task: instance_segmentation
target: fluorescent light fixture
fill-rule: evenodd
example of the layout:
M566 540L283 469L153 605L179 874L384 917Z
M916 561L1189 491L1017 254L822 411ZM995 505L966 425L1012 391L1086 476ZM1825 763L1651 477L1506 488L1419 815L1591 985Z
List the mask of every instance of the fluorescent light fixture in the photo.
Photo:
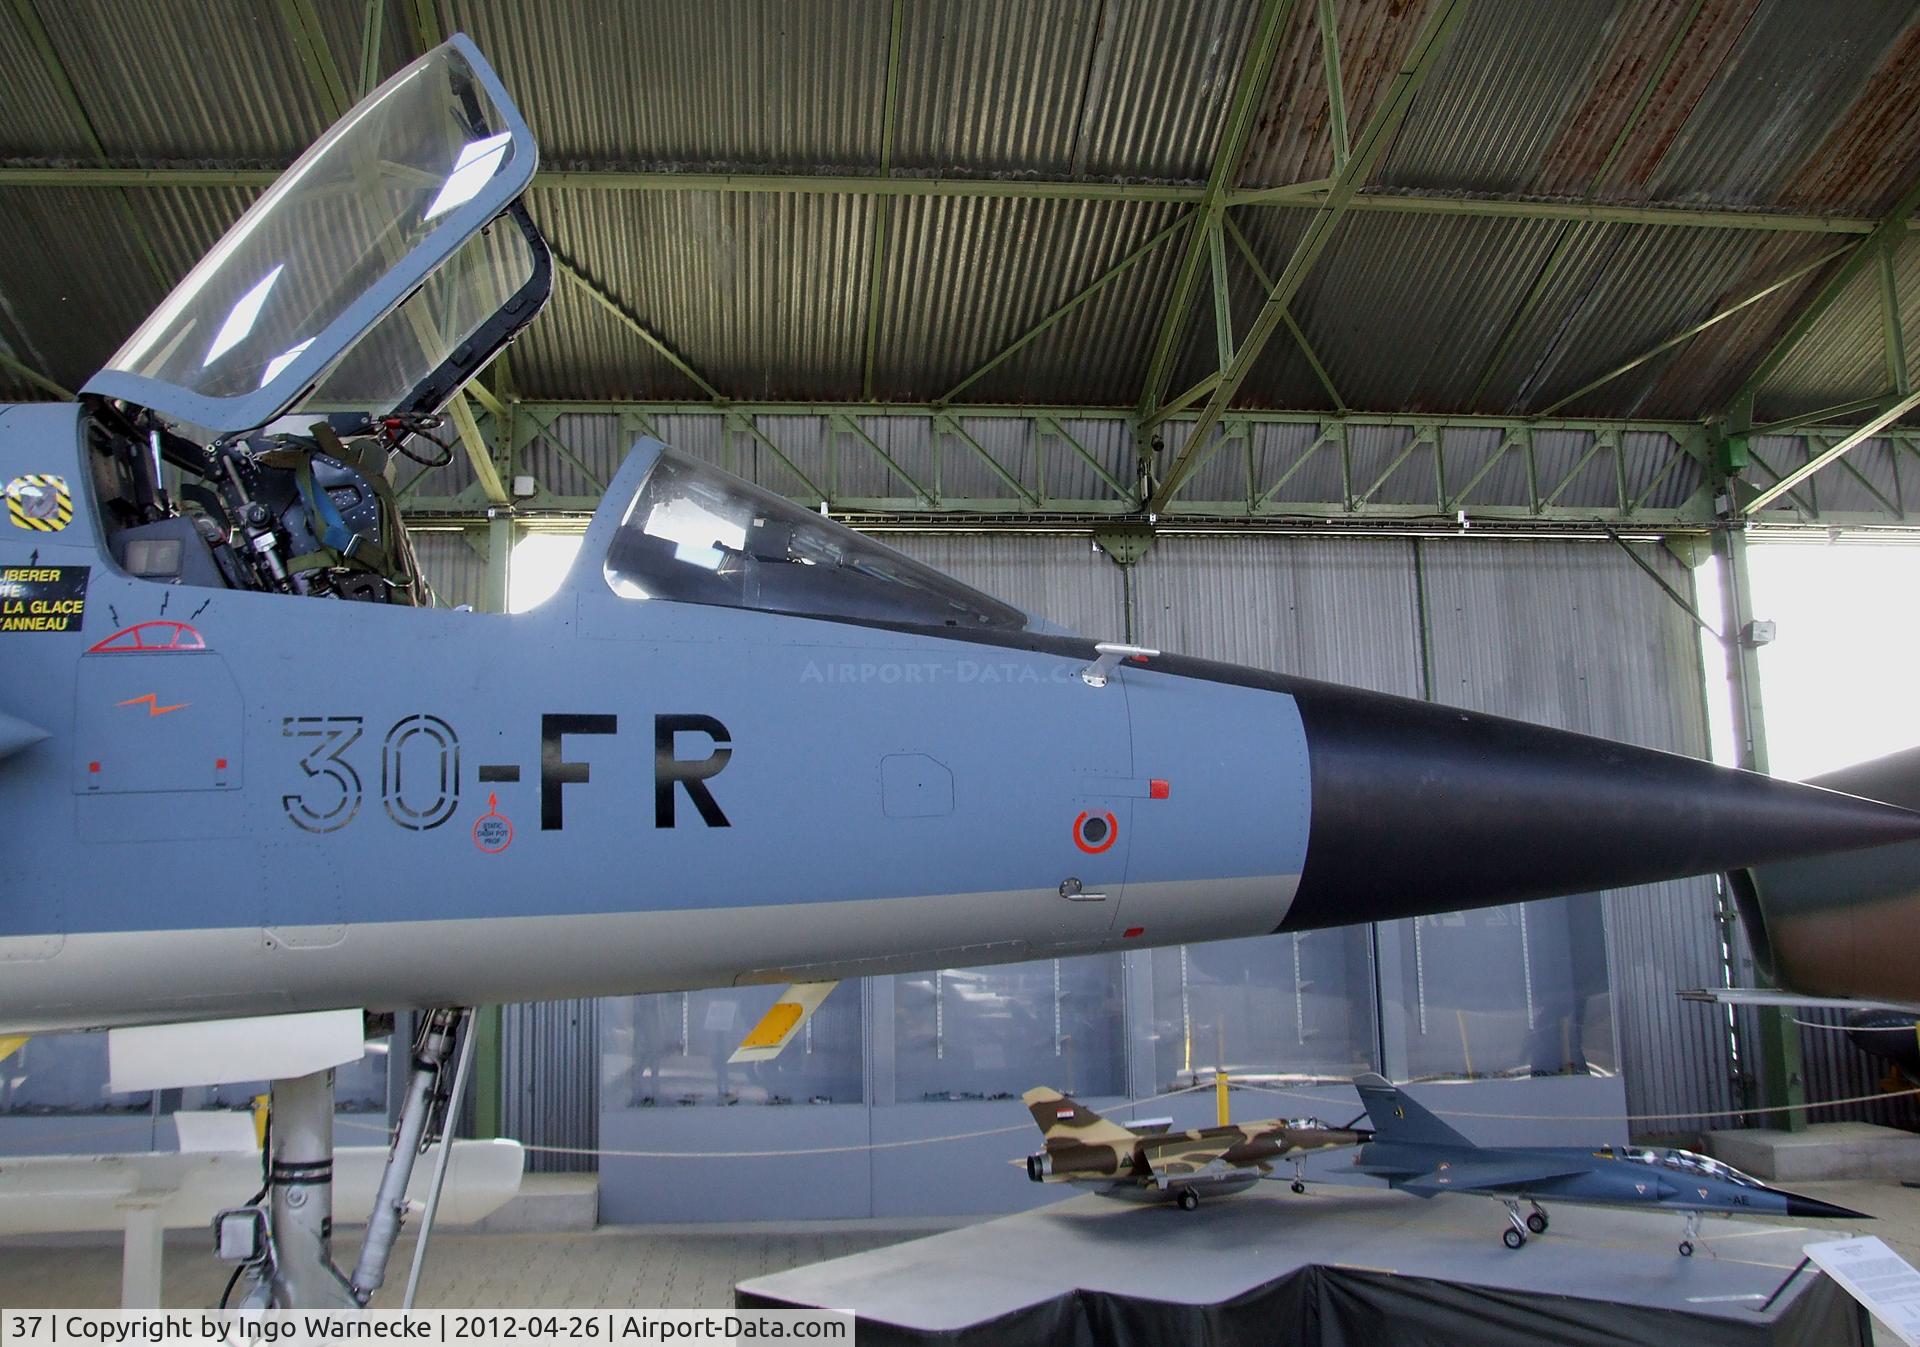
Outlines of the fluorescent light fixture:
M452 171L434 200L423 215L423 222L433 220L472 199L495 174L503 161L512 133L501 133L464 146Z
M256 324L267 295L284 271L285 263L276 266L236 302L216 335L203 362L203 368L209 366L246 338Z

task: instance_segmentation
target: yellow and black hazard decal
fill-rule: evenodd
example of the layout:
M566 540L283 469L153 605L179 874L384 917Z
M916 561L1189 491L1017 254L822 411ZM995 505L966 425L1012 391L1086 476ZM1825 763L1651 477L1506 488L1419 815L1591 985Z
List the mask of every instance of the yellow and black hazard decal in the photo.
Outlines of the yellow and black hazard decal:
M50 474L24 474L10 479L5 488L9 520L13 526L40 532L57 532L67 527L73 516L72 499L64 477Z
M21 567L0 567L0 632L76 632L82 629L89 567L82 566L29 566Z

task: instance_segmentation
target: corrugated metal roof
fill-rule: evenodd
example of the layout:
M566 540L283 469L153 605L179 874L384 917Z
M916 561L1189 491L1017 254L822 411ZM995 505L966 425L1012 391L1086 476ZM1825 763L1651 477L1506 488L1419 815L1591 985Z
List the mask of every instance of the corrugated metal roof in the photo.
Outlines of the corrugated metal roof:
M876 391L900 400L938 398L1130 252L1175 221L1181 208L1168 204L1006 200L917 199L896 203L890 229L875 369ZM1126 276L963 394L966 401L1024 401L1112 405L1136 399L1148 355L1142 332L1157 324L1184 242L1184 235L1163 243Z
M1913 7L1876 0L1559 0L1474 0L1371 180L1370 189L1875 215L1920 179L1920 22ZM780 194L656 193L539 187L532 206L560 250L730 399L852 400L863 396L869 314L879 312L872 395L884 400L934 399L1186 208L1182 205ZM1345 401L1370 411L1534 409L1799 265L1829 240L1809 235L1366 212L1348 219L1292 306ZM748 0L721 8L597 0L529 7L504 0L449 0L441 21L473 32L519 97L551 167L876 174L881 166L892 6L887 0ZM1067 0L1048 6L948 1L902 6L891 168L902 176L1204 183L1260 11L1260 0L1161 5L1134 0ZM281 8L220 0L186 9L152 0L33 0L57 59L113 164L248 166L287 163L327 120ZM80 190L9 187L0 268L0 339L69 387L83 381L137 323L160 289L140 238L177 277L251 198L248 189ZM1136 402L1185 242L1177 238L964 394L962 400L1127 405ZM554 305L514 352L517 390L529 398L694 398L701 392L629 329L562 281ZM1717 411L1820 285L1812 276L1569 408L1593 416L1697 417ZM1294 3L1234 182L1263 187L1320 179L1333 171L1316 5ZM31 164L92 164L92 146L13 9L0 16L0 156ZM1878 317L1865 294L1846 298L1761 393L1761 419L1879 391ZM1349 126L1357 136L1399 67L1433 0L1336 0ZM1333 399L1283 330L1239 393L1244 406L1324 409ZM1235 207L1267 270L1278 273L1309 216L1303 208ZM363 67L361 5L316 3L324 43L350 87ZM1212 317L1204 283L1181 334L1178 387L1212 368ZM388 4L373 57L386 74L419 49L407 7ZM1242 258L1229 256L1232 309L1242 332L1265 297ZM882 209L888 220L875 297L873 242ZM1536 280L1557 248L1564 260L1536 294Z
M511 0L475 0L454 6L454 17L488 53L521 106L549 164L696 165L711 169L739 168L871 170L878 167L890 8L884 0L829 0L805 4L750 0L721 5L637 4L627 0L579 0L575 3L530 5Z
M36 9L81 103L111 161L149 163L209 160L285 164L319 136L333 119L322 105L306 68L291 46L277 7L240 0L212 0L183 6L152 0L131 4L114 0L37 0Z

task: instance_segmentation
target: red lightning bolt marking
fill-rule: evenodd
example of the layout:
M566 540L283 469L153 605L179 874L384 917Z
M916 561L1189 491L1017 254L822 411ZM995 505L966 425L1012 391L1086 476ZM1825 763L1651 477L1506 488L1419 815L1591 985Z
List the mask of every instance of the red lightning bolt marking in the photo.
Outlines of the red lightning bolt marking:
M118 706L147 705L150 719L187 707L191 704L184 703L165 706L157 705L157 694L148 694L119 702Z

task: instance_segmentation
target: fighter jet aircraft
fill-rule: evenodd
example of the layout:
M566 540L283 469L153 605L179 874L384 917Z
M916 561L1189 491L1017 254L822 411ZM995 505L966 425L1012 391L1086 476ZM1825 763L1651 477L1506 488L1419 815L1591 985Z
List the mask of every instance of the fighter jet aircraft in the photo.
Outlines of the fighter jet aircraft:
M1383 1178L1394 1188L1425 1197L1454 1192L1492 1196L1504 1202L1510 1225L1501 1235L1508 1249L1520 1249L1532 1234L1545 1234L1550 1224L1541 1199L1593 1205L1658 1208L1686 1212L1688 1221L1677 1247L1681 1257L1692 1256L1701 1214L1708 1212L1782 1216L1793 1218L1871 1219L1865 1214L1774 1188L1709 1157L1681 1149L1629 1147L1479 1147L1379 1075L1364 1074L1354 1080L1375 1130L1353 1159L1358 1171ZM1524 1200L1531 1208L1523 1218L1519 1206Z
M1026 1157L1026 1168L1031 1181L1095 1184L1102 1195L1139 1200L1174 1200L1183 1211L1197 1208L1202 1193L1225 1195L1241 1191L1272 1174L1272 1160L1295 1159L1294 1191L1304 1191L1297 1160L1315 1150L1361 1144L1371 1133L1331 1127L1316 1120L1266 1120L1169 1133L1166 1121L1128 1126L1104 1118L1082 1104L1048 1087L1027 1090L1022 1097L1045 1139L1044 1149Z
M448 460L442 416L465 425L460 389L539 312L551 285L550 257L522 198L538 152L507 91L471 42L458 36L386 81L267 190L71 403L0 408L0 811L14 840L0 882L0 1035L117 1026L113 1060L196 1061L217 1050L231 1079L275 1078L272 1182L222 1240L253 1268L253 1304L363 1304L380 1284L415 1150L443 1126L474 1004L762 983L797 984L749 1047L777 1050L838 978L1326 927L1620 886L1920 837L1920 815L1875 802L1514 721L1068 634L694 457L643 440L614 478L556 597L513 617L431 607L389 476L397 462ZM333 1269L326 1184L332 1064L364 1011L423 1011L386 1199L352 1275ZM198 1045L178 1023L268 1017ZM162 1052L139 1026L174 1029Z
M1920 843L1893 843L1847 855L1809 857L1735 870L1729 882L1757 962L1775 986L1757 989L1707 989L1686 995L1735 1003L1815 1006L1855 1010L1920 1012L1920 961L1913 958L1914 933L1920 929ZM1912 748L1815 777L1808 784L1910 808L1920 806L1920 748Z

